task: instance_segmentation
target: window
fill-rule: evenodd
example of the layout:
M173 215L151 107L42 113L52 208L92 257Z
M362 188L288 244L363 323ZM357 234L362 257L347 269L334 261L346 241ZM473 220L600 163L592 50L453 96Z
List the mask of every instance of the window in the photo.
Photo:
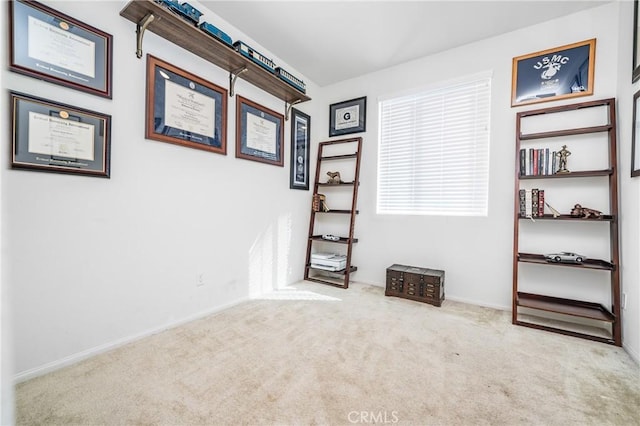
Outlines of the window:
M406 214L472 216L486 216L488 200L489 133L490 111L491 77L487 74L467 78L463 81L402 96L383 99L379 102L379 126L377 214Z

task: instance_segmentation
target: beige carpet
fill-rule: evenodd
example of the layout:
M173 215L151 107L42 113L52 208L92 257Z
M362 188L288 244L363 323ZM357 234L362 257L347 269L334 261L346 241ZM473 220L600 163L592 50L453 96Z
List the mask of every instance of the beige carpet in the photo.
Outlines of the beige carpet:
M269 300L253 300L225 311L139 341L50 374L16 386L17 425L255 425L259 424L290 425L408 424L423 425L640 425L640 369L622 349L604 344L511 325L510 313L446 301L441 308L397 298L385 297L382 288L354 284L346 290L305 282L277 293Z

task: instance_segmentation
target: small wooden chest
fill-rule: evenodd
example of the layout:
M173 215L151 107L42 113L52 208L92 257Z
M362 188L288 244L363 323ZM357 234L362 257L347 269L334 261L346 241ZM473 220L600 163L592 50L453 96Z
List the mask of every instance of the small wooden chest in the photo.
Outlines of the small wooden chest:
M444 271L396 264L387 268L386 273L386 286L385 295L399 297L427 303L440 307L445 297L444 292Z

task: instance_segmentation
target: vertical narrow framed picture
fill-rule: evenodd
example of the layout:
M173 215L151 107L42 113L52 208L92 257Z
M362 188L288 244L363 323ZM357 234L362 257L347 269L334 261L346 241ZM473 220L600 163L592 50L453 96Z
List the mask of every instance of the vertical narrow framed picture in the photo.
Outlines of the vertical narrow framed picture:
M110 178L110 146L111 116L104 114L16 92L10 92L10 108L12 120L12 168L17 168Z
M284 132L283 128L284 116L241 96L236 95L236 157L283 167L284 163L283 154L283 142Z
M330 111L329 136L338 136L348 134L366 132L366 96L333 104L330 105Z
M145 138L226 155L227 90L210 82L151 55L147 55L147 89Z
M633 63L632 78L632 82L636 82L640 77L640 43L638 39L640 32L640 21L639 17L640 11L639 2L638 0L634 0L634 15L633 38Z
M291 132L290 189L309 190L309 173L310 151L310 132L311 120L309 115L303 113L295 108L291 109Z
M634 102L633 109L633 121L632 144L632 156L631 173L631 177L636 177L640 176L640 147L637 146L640 142L640 90L634 94L633 101Z
M594 90L595 51L596 38L579 42L513 58L512 65L512 92L511 107L549 101L592 95Z
M9 1L10 13L10 70L43 80L107 98L112 98L112 59L113 39L111 35L35 1L25 0Z

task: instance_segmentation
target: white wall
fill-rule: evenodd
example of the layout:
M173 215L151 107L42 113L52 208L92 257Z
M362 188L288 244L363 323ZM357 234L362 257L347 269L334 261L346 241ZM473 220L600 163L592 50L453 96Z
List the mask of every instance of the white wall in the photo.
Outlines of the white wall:
M327 104L366 95L368 99L367 130L364 140L359 207L361 212L356 221L356 234L361 240L354 250L353 260L360 270L353 276L355 280L383 285L385 278L385 269L393 263L398 263L442 269L446 272L446 298L501 308L510 309L512 288L513 186L515 146L515 113L520 110L556 105L562 102L553 102L518 108L510 108L512 58L521 55L596 37L595 95L563 102L569 103L618 96L618 77L630 80L630 65L625 62L624 76L618 71L619 55L626 54L626 49L618 49L619 32L611 30L618 27L619 13L617 2L606 5L431 56L324 88L317 98L321 103ZM492 116L489 197L489 213L487 217L396 216L376 214L378 117L377 108L378 97L435 84L488 70L492 70ZM628 318L623 318L631 351L638 354L637 326L638 297L627 303ZM637 219L637 208L623 202L623 217ZM623 152L622 180L628 185L628 149ZM637 278L631 274L625 284L630 294L637 294ZM590 289L597 296L608 297L608 286ZM637 268L637 258L624 257L629 268ZM631 113L626 106L619 111L628 121ZM628 131L620 140L621 145L629 146ZM561 200L563 210L572 207L571 200ZM329 113L325 110L318 119L327 123ZM623 14L625 20L631 14Z
M7 71L6 63L1 73L7 88L112 115L111 179L105 179L10 169L8 150L1 150L3 266L7 269L3 278L4 288L10 291L15 369L19 379L29 378L127 340L241 301L253 294L293 283L302 278L311 192L289 189L289 147L290 121L285 122L284 168L235 158L235 97L228 100L227 156L144 139L146 61L135 57L135 24L118 15L126 2L48 2L43 3L114 35L112 101ZM228 89L228 73L148 31L144 37L144 54L152 54ZM284 102L239 79L235 92L283 114ZM260 45L207 12L204 17L225 29L234 40L241 38L263 52ZM313 101L297 106L312 115ZM8 43L3 43L0 55L6 61ZM286 62L273 58L279 64L298 75ZM199 274L204 274L204 286L195 286ZM8 8L2 7L0 20L5 21ZM312 97L316 90L311 83L308 90Z

